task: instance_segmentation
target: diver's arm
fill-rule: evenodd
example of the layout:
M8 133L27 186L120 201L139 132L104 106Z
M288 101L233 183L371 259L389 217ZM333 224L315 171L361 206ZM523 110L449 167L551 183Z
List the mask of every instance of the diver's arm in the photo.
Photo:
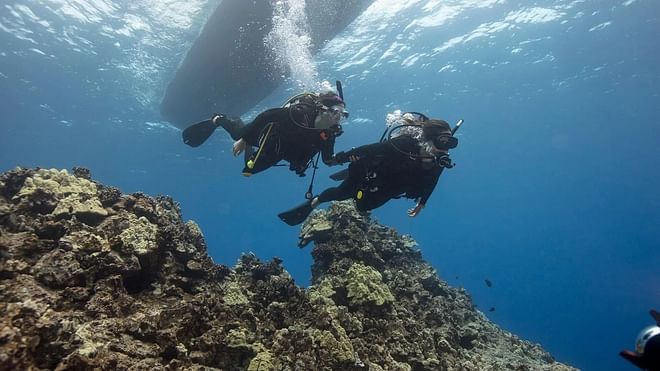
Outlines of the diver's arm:
M381 156L391 156L391 159L395 161L401 161L401 157L417 156L419 152L419 144L417 140L407 135L402 135L386 141L359 147L349 152L349 154L358 157ZM354 151L356 153L350 153Z
M411 217L416 217L421 211L425 206L425 205L418 202L415 207L408 210L407 214Z
M321 150L322 158L323 162L328 166L334 166L340 164L336 160L334 155L334 151L335 137L331 135L327 140L323 141Z
M442 167L436 167L431 170L433 173L428 175L425 179L422 195L419 200L418 204L425 205L433 192L438 182L440 176L444 168Z
M429 198L434 190L436 186L443 169L445 169L439 166L439 170L433 169L432 171L438 174L432 174L428 177L423 178L423 189L422 196L418 200L414 208L408 210L407 214L411 217L416 217L422 210L425 206Z
M416 156L419 150L419 145L416 139L408 136L399 136L387 141L375 143L358 147L345 152L340 152L335 155L336 160L340 163L344 163L350 161L352 162L362 158L390 157L394 161L400 161L400 156L408 157L409 156Z
M341 164L350 161L352 161L351 158L360 158L380 156L384 155L391 145L386 142L380 142L357 147L347 151L338 152L335 156L336 161Z

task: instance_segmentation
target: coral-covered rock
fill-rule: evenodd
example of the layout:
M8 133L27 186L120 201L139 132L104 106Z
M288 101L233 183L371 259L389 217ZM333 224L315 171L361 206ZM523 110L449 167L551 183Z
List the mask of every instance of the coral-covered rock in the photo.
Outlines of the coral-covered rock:
M87 179L69 175L66 170L38 169L30 176L26 178L22 187L12 199L21 201L30 206L26 208L45 213L50 213L57 217L67 217L74 215L91 223L108 215L97 196L97 189L94 183ZM55 206L52 210L50 206Z
M242 255L234 269L211 262L201 230L193 221L183 223L177 203L167 197L151 197L138 193L126 196L114 188L95 183L86 169L77 168L72 175L65 171L19 168L0 175L0 370L8 369L206 369L263 371L268 370L572 370L556 361L538 346L522 340L490 323L473 305L465 291L449 287L423 259L413 239L371 221L368 216L357 212L350 202L334 203L328 210L315 212L302 229L301 240L314 243L312 275L313 285L307 289L297 286L278 258L264 263L251 253Z

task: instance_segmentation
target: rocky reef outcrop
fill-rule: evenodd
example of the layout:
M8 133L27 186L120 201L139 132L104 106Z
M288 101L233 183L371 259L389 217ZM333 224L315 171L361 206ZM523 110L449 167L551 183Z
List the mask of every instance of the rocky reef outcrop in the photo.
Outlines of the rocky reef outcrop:
M476 310L465 291L449 287L423 259L415 242L357 212L349 202L333 204L328 210L315 212L302 228L301 240L313 242L312 287L298 287L277 258L267 263L250 254L243 254L233 269L210 260L202 233L194 222L183 222L178 205L170 197L150 197L140 193L127 195L91 180L88 171L75 168L72 175L65 171L18 168L0 175L0 370L51 369L253 370L574 370L556 362L545 350L497 327Z

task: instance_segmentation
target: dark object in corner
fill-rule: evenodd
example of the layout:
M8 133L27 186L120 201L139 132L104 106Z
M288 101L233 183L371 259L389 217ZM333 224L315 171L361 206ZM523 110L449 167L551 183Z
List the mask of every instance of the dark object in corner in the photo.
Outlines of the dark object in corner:
M649 326L643 329L638 336L635 343L636 347L635 351L624 350L619 353L622 357L641 369L652 371L660 371L660 312L653 310L650 310L650 314L656 322L656 325Z

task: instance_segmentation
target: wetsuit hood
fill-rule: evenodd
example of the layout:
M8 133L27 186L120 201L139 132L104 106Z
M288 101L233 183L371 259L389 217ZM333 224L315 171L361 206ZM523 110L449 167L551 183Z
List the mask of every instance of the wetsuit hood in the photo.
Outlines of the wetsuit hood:
M340 105L345 106L345 102L343 100L340 96L333 92L326 92L328 93L323 93L319 94L319 100L324 106L329 107Z
M433 140L435 137L451 135L451 127L447 122L443 120L432 119L427 121L423 122L422 127L424 137L428 140Z
M422 125L423 135L425 139L432 142L437 149L446 150L455 148L458 144L457 138L453 137L451 126L446 121L433 119L424 122Z

